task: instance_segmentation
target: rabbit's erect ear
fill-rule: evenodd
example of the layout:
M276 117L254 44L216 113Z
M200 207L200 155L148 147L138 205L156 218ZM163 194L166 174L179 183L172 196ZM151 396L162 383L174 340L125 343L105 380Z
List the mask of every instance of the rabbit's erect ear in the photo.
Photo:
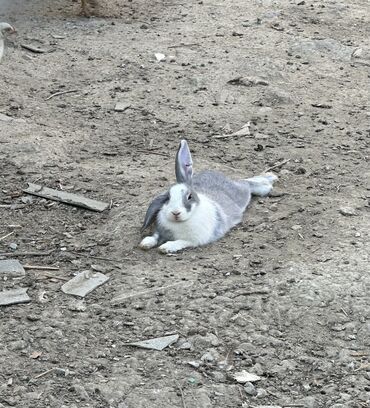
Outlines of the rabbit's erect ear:
M180 145L176 157L175 169L176 175L176 179L178 183L191 183L193 171L192 163L193 164L189 148L186 140L181 140Z
M164 203L166 203L169 199L169 192L160 195L153 199L153 200L150 204L146 213L145 218L143 224L141 228L141 232L142 232L152 224L155 220L158 213L162 207Z

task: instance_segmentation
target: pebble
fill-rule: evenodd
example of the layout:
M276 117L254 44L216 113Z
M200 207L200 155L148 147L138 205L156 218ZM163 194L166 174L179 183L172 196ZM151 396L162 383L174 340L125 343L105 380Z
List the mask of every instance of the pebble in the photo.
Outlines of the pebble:
M356 216L357 214L357 213L354 208L350 207L340 207L339 210L340 214L344 216Z
M256 397L259 398L265 398L268 394L266 390L262 388L258 388L257 390L257 394Z
M210 352L207 352L201 356L201 361L206 362L214 362L215 358L214 357Z
M253 396L257 395L257 391L255 387L251 382L248 382L244 384L244 389L247 395Z

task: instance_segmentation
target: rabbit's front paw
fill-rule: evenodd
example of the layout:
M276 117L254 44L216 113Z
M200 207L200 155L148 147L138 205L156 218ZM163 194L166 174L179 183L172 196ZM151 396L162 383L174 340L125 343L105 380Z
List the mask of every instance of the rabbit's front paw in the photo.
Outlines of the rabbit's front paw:
M176 252L188 247L191 247L192 245L191 243L183 240L179 240L175 241L167 241L167 242L163 244L158 248L160 252L165 253L171 253Z
M140 242L139 247L143 249L149 249L154 247L157 245L158 239L156 236L147 236Z

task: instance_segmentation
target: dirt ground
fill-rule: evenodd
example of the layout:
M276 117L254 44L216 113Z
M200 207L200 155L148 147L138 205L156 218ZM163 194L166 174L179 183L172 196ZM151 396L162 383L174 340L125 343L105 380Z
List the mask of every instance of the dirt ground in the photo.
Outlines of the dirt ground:
M99 17L79 17L79 3L65 0L0 1L0 20L16 25L18 34L9 38L0 70L0 252L27 265L59 266L58 271L27 270L26 277L0 280L0 290L27 286L31 303L0 308L0 407L225 408L245 407L362 408L370 406L370 339L369 214L370 184L369 151L370 6L368 0L253 0L123 1L121 5L107 1L95 10ZM150 199L174 182L174 158L180 138L188 139L196 170L214 168L234 177L253 176L272 166L280 179L271 197L254 200L243 223L215 244L169 256L138 250L141 223ZM111 211L97 213L23 194L28 181L110 202ZM103 271L111 279L81 301L63 293L59 287L67 280L83 270ZM162 351L134 348L126 343L177 333L179 341ZM259 375L261 380L243 386L232 377L242 370ZM250 121L250 135L229 136ZM130 106L122 112L114 111L118 101ZM40 48L41 54L22 48L22 44ZM119 302L112 301L119 295L134 295ZM154 53L163 53L167 59L157 62ZM23 255L31 251L44 255Z

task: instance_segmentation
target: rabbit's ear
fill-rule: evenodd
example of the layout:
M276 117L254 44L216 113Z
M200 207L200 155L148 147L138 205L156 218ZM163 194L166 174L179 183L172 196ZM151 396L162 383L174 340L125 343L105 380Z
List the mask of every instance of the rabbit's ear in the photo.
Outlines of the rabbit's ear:
M176 156L175 171L176 175L176 179L178 183L191 183L193 171L192 164L192 160L189 148L186 140L181 140L179 149Z
M153 200L150 204L147 210L143 224L141 228L141 232L142 232L151 225L152 225L155 220L158 213L161 209L164 203L166 203L169 199L169 192L160 195L153 199Z

